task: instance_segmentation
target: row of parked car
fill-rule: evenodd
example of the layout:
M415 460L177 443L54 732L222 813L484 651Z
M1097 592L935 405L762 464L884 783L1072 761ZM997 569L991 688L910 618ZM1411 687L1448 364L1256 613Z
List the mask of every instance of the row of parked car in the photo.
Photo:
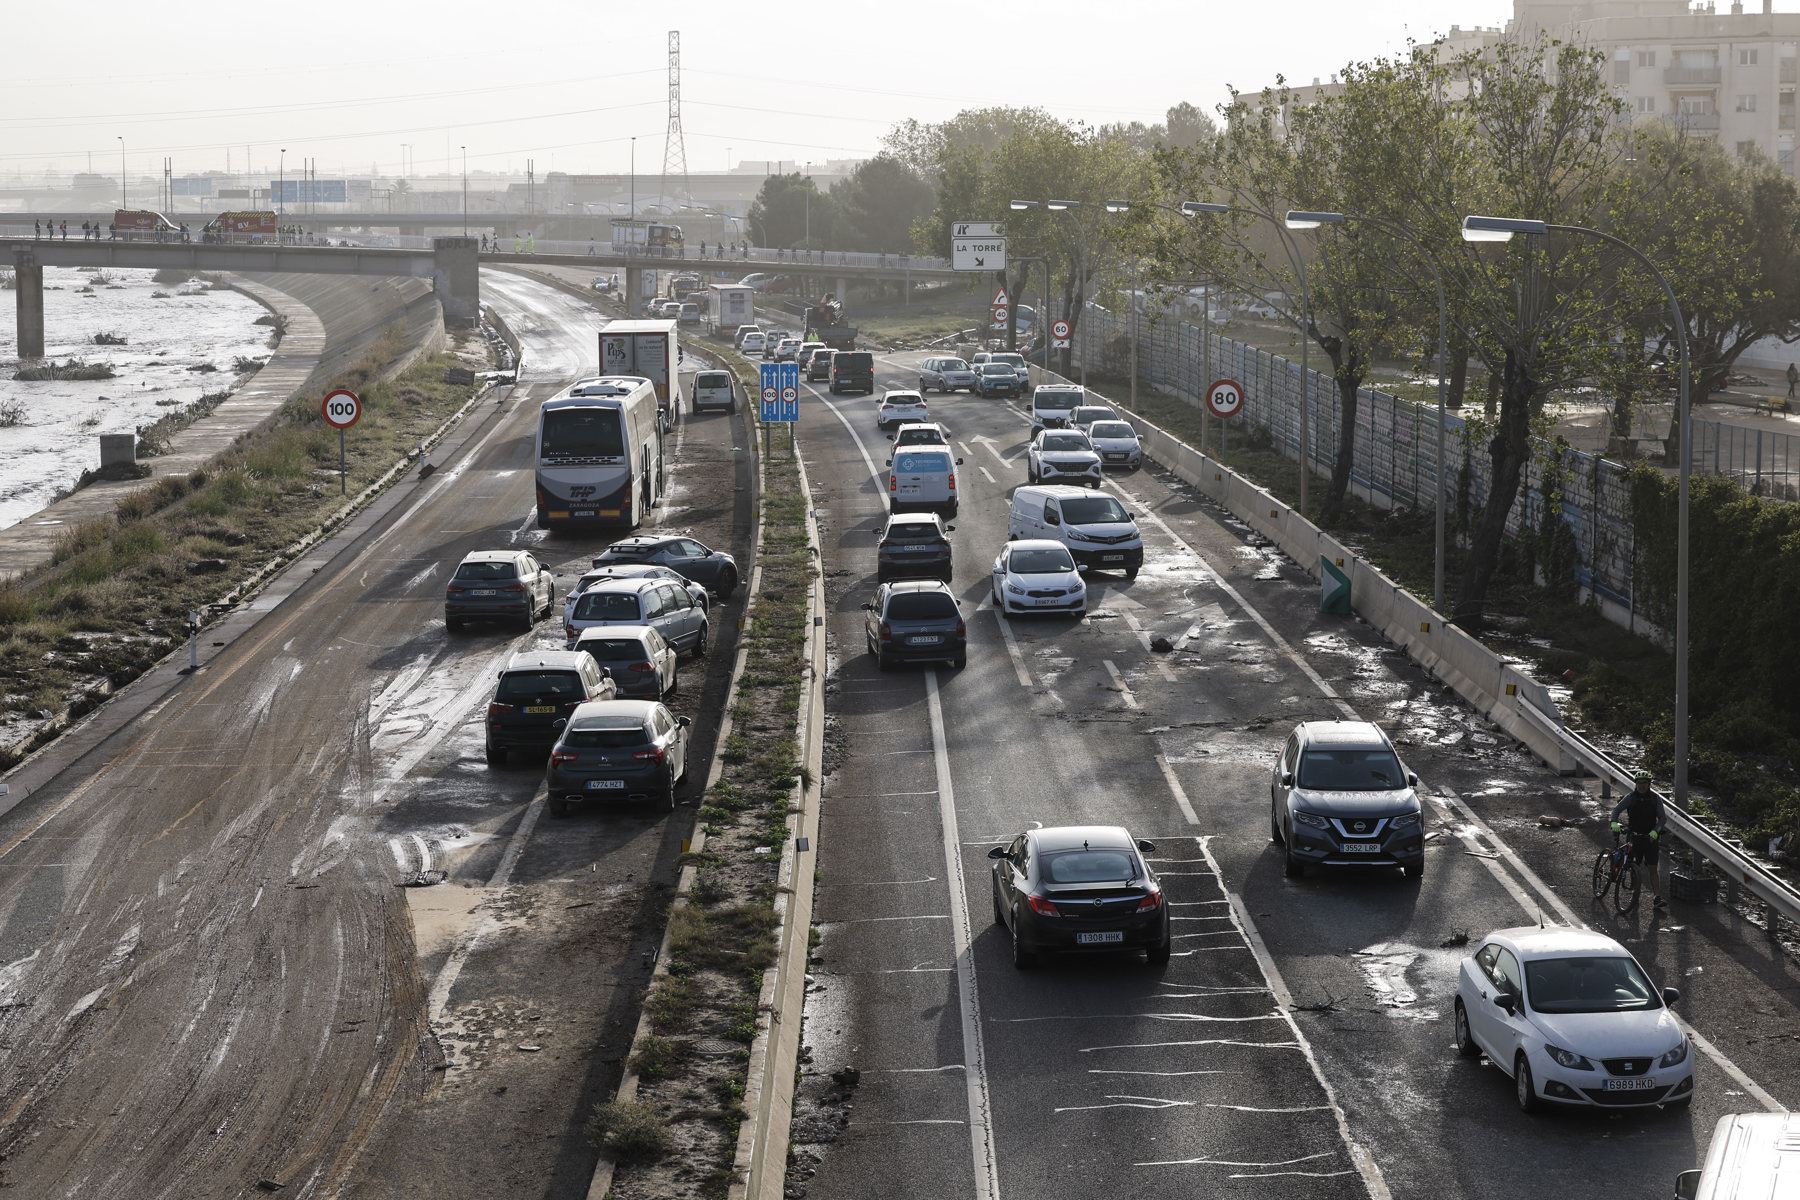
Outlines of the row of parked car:
M736 559L687 535L640 535L612 543L575 580L560 603L564 649L516 652L501 669L485 718L484 747L488 764L502 766L512 754L547 754L548 808L556 817L585 802L646 800L671 811L688 770L689 717L677 717L662 703L680 687L680 657L704 655L709 647L713 605L729 600L741 582ZM454 633L475 622L499 622L526 631L558 611L557 574L528 550L475 551L462 559L445 587L445 628Z

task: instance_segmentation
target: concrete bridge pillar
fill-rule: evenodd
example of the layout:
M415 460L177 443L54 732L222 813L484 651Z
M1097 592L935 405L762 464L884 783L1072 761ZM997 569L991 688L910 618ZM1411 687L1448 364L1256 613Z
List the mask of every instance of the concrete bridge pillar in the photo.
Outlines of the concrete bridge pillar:
M475 325L479 319L479 239L459 236L433 238L434 259L433 284L447 327L467 327Z
M847 304L848 281L847 278L839 277L836 282L835 289L835 297L840 304Z
M21 248L15 250L15 271L17 330L17 341L21 360L43 358L45 350L43 267L31 249Z
M636 316L641 311L644 267L628 265L625 270L623 281L623 302L627 316Z

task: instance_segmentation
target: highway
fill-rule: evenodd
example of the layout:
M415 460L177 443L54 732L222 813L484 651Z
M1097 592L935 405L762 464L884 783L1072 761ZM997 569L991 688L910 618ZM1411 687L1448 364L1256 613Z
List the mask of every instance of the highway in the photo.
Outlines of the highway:
M1024 480L1025 422L1017 405L963 395L929 398L961 456L954 583L971 633L968 667L878 670L863 649L861 604L872 595L884 493L873 477L887 456L870 399L807 391L800 433L825 545L832 659L812 981L789 1193L819 1200L940 1196L1085 1198L1116 1193L1500 1200L1520 1185L1596 1184L1626 1195L1668 1195L1676 1172L1696 1165L1720 1114L1800 1101L1793 959L1731 908L1678 905L1669 920L1602 921L1585 897L1600 802L1513 746L1359 621L1318 614L1317 584L1225 513L1154 469L1109 484L1138 515L1148 554L1140 578L1093 577L1087 618L1000 619L991 608L987 571L1007 532L1007 493ZM1462 939L1539 920L1592 923L1628 944L1660 983L1683 989L1679 1010L1701 1035L1693 1110L1520 1114L1501 1071L1454 1055L1450 1014ZM1036 824L1116 823L1152 840L1174 919L1175 957L1161 972L1136 959L1093 958L1018 971L991 912L988 848ZM1381 722L1429 791L1427 868L1416 884L1393 872L1286 877L1269 838L1269 766L1295 721L1354 715ZM878 355L878 388L915 386L917 355ZM1585 823L1586 828L1543 828L1540 815ZM1173 654L1148 649L1156 633L1178 642Z
M579 568L606 539L545 538L532 519L531 445L536 403L593 363L598 316L589 305L541 284L499 273L485 283L527 348L521 384L471 415L472 436L364 539L348 545L199 674L0 819L0 1182L20 1195L234 1197L277 1186L287 1196L414 1196L427 1178L438 1196L584 1196L595 1157L580 1131L592 1102L614 1087L690 814L552 820L543 814L538 766L490 769L481 761L482 717L494 672L514 650L561 645L557 623L522 636L483 631L447 638L440 614L446 571L469 549L527 545L564 571ZM751 483L742 416L707 415L681 425L673 503L658 516L716 545L747 553ZM684 664L679 710L695 716L699 762L709 757L735 638L734 604L717 611L713 652Z

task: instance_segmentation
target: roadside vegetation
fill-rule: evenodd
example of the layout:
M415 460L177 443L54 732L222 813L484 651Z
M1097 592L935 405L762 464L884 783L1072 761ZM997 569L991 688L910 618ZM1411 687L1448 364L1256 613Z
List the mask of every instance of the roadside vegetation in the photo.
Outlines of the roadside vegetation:
M323 426L311 391L288 400L265 426L243 438L205 469L162 479L121 499L113 516L76 525L60 536L50 565L0 586L0 767L9 767L50 734L141 673L185 639L185 614L227 606L247 581L292 556L298 542L344 509L337 476L337 439ZM336 383L356 389L365 399L364 417L348 438L349 492L352 497L394 465L470 398L471 387L443 383L445 367L466 362L453 352L422 359L390 382L378 376L407 349L402 329L394 325Z
M764 973L775 961L777 869L787 837L791 798L801 767L795 727L803 694L808 597L817 568L807 540L806 507L796 460L786 439L777 435L765 464L761 505L760 581L742 643L746 659L732 708L730 734L720 746L721 776L702 796L699 817L706 836L703 850L688 857L697 874L688 898L670 915L670 970L655 980L643 1004L653 1035L638 1044L630 1066L641 1077L635 1102L599 1105L590 1124L590 1136L619 1163L610 1194L618 1200L647 1200L674 1195L725 1196L741 1125L749 1047L757 1033L757 1006ZM753 396L755 379L733 355L720 354Z

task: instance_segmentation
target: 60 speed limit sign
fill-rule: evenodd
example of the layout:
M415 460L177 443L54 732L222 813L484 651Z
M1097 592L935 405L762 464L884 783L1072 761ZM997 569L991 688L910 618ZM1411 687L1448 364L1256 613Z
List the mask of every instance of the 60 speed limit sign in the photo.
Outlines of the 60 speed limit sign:
M1206 394L1206 404L1209 411L1215 416L1221 418L1230 418L1242 410L1244 402L1244 391L1237 381L1229 379L1222 379L1211 383Z
M362 404L359 395L347 389L336 389L325 394L322 404L322 413L326 422L335 429L342 430L352 427L360 419Z

